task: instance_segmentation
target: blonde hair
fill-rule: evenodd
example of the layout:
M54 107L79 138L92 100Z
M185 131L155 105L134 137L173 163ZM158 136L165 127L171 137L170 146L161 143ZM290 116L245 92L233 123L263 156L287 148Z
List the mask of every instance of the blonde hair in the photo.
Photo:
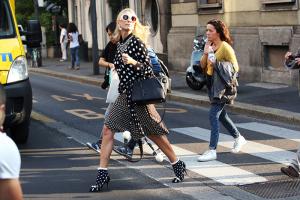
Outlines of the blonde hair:
M139 38L141 40L146 44L147 44L148 38L150 34L150 27L141 24L138 18L136 18L136 20L135 24L134 29L132 32L132 34ZM118 23L118 20L121 20L121 18L125 12L129 12L134 15L136 16L136 13L130 8L126 8L121 11L120 12L117 17L116 22L116 28L114 32L114 39L119 42L121 34L120 27Z

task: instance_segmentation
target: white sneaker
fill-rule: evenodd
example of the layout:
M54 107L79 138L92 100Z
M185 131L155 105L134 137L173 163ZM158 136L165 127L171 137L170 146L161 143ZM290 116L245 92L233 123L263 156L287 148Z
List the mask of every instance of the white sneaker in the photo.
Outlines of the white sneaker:
M208 150L206 151L202 154L202 155L198 157L198 161L201 162L209 161L212 160L216 160L217 158L216 150Z
M232 149L231 152L233 153L237 153L241 150L242 146L246 144L247 142L245 138L241 135L237 138L236 138Z

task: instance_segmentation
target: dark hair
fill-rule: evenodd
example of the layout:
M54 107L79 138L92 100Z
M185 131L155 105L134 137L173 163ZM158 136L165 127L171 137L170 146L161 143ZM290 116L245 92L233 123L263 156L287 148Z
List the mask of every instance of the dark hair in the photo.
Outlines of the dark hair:
M69 33L73 33L78 32L78 30L75 24L73 23L69 23L67 28L67 32Z
M0 83L0 105L7 103L6 102L6 96L4 88Z
M63 28L66 28L66 24L65 23L61 23L59 26Z
M222 21L215 19L213 19L207 22L207 24L213 25L216 30L218 34L219 32L220 38L223 41L225 41L231 45L233 44L233 42L230 36L229 30L228 29L226 25Z
M107 25L106 30L107 33L108 31L109 30L112 32L114 32L116 27L116 22L111 22L111 23Z

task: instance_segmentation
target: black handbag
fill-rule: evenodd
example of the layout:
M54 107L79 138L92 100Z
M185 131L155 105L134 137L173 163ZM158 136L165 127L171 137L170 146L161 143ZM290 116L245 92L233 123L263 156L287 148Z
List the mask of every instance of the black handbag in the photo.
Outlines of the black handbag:
M133 102L139 105L154 104L164 102L166 101L166 94L163 88L163 87L159 81L156 77L152 77L147 79L136 80L133 84L132 98L132 102Z

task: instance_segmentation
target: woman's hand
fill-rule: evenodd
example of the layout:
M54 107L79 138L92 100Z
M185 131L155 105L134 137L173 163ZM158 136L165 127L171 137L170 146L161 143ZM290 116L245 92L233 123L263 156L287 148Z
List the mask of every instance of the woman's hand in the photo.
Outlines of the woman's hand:
M113 63L109 63L109 65L108 65L110 69L114 70L115 69L115 65Z
M71 34L68 34L68 40L72 42L73 40L73 38Z
M295 61L297 61L297 64L300 65L300 58L295 58Z
M137 63L137 61L135 60L127 54L125 53L122 54L122 59L125 65L126 64L131 64L135 66Z
M211 42L207 41L204 48L204 54L207 55L208 55L209 51L209 47L211 46Z

